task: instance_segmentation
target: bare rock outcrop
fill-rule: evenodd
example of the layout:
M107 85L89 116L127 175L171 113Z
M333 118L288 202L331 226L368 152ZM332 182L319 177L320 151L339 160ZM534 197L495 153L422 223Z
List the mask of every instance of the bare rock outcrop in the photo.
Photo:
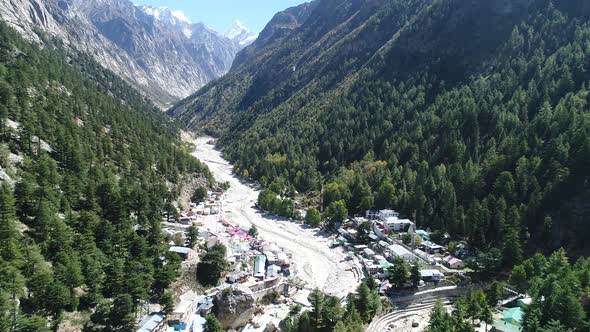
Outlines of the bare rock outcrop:
M250 290L249 289L241 288L231 289L231 288L219 293L214 300L215 309L219 320L225 329L236 329L245 325L251 318L256 310L255 301Z

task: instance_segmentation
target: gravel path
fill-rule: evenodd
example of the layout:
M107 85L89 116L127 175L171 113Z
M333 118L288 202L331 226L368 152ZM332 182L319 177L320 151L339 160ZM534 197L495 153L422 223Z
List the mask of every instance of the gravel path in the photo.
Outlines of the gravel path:
M295 266L295 273L305 282L309 288L319 288L324 292L332 295L343 296L355 290L358 284L358 279L353 275L351 261L345 261L346 256L341 249L329 249L329 238L323 236L317 229L310 229L292 222L261 213L253 207L259 192L243 183L232 174L232 166L222 158L219 151L214 150L213 146L206 143L210 138L202 137L190 140L196 147L193 155L206 164L218 182L230 182L230 188L226 193L223 205L223 210L227 219L234 224L247 227L255 224L261 237L292 253L292 262Z

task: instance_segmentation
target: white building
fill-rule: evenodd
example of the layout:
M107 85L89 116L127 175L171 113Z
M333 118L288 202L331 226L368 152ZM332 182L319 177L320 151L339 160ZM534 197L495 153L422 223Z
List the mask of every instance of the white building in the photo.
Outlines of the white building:
M235 259L242 260L247 259L250 253L250 247L248 244L244 243L235 243L232 247L233 256L237 258Z
M377 216L379 212L379 210L367 210L365 216L365 218L369 220L373 220L377 219Z
M430 264L434 265L436 263L433 256L419 249L417 249L413 250L413 252L416 256L429 263Z
M381 266L377 264L371 264L365 266L366 271L369 275L377 278L382 272Z
M396 244L388 246L388 250L389 252L392 257L400 257L406 261L409 262L414 261L417 257L404 247L400 245Z
M370 220L364 217L356 217L352 219L356 227L366 222L370 222L368 221ZM368 214L368 211L367 212Z
M190 291L180 296L180 302L175 308L173 312L168 314L167 319L170 324L185 324L190 326L193 318L193 314L196 310L198 302L199 296L194 292Z
M369 220L374 220L378 219L383 221L390 217L399 217L399 213L393 210L387 209L383 209L385 210L370 210L366 211L366 213L365 217Z
M264 251L263 254L265 255L266 259L267 260L269 264L273 264L278 263L278 257L273 252L269 251Z
M277 278L279 275L281 271L281 267L277 265L270 265L267 269L266 278L269 279Z
M364 255L369 258L373 258L371 257L375 256L375 252L371 249L369 248L365 248L363 251Z
M428 282L437 282L443 279L445 275L441 272L437 270L433 269L429 269L427 270L420 270L421 279Z
M197 221L198 220L196 216L194 215L183 215L185 216L180 216L179 221L180 224L186 225L190 225Z
M388 217L383 221L385 228L389 231L398 232L405 231L410 228L413 224L413 222L408 219L400 219L396 216L390 216L392 217Z
M286 266L290 265L289 260L288 254L281 252L277 254L277 256L278 264L282 266Z
M444 247L433 242L429 241L424 241L421 246L427 253L432 254L440 253L444 251Z
M369 247L366 245L355 245L354 248L355 252L359 253L363 251L365 249Z
M378 221L373 224L373 230L379 239L387 239L389 232L385 227L383 223L384 222Z
M179 255L185 260L190 260L196 257L198 253L194 250L190 248L177 246L173 246L168 250L171 252L177 253Z
M381 255L375 255L373 258L376 263L381 263L382 261L386 261L385 257Z

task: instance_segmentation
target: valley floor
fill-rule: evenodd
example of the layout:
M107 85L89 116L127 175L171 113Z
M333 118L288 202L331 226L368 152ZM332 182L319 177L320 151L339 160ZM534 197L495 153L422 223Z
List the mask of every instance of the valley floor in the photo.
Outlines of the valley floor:
M344 296L355 290L359 283L358 278L352 272L355 261L347 261L345 253L340 249L330 249L329 244L331 240L317 229L307 228L295 222L279 218L273 215L265 214L254 207L259 191L244 183L232 173L232 167L213 146L206 143L211 139L207 137L201 137L196 139L190 138L190 141L197 147L192 154L207 165L217 181L222 182L229 182L230 188L225 195L222 212L225 218L233 224L244 227L256 226L261 237L292 253L292 262L295 267L295 274L306 283L306 289L318 288L329 295ZM184 139L189 140L186 134Z

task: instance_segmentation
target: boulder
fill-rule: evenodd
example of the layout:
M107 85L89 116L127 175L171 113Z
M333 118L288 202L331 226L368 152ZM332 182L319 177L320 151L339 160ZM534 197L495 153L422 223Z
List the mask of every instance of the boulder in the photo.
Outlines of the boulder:
M215 296L214 301L215 309L219 320L225 329L236 329L245 325L251 318L256 310L255 305L255 301L250 290L246 288L230 288L219 293Z
M274 322L269 322L266 326L263 332L278 332L279 330L279 329L275 324Z

